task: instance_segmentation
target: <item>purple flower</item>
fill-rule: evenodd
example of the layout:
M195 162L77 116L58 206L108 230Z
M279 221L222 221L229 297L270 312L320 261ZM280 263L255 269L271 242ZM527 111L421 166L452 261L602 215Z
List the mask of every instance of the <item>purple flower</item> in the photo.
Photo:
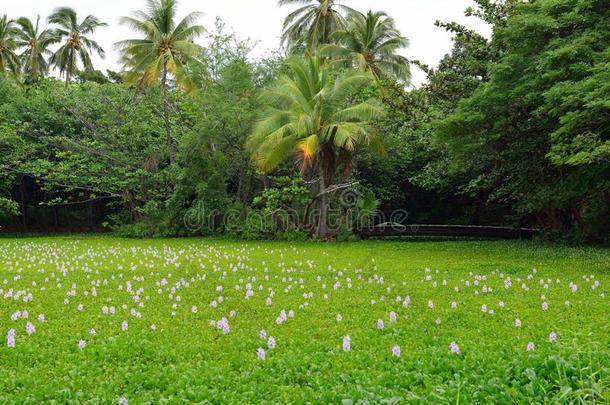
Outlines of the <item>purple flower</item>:
M259 360L265 360L266 356L265 350L263 348L259 347L257 351L257 355Z
M121 397L118 402L119 404L120 405L128 405L128 401L126 397Z
M343 351L348 352L351 350L351 340L349 336L344 336L343 339L342 347Z
M557 334L555 332L551 332L549 335L549 342L554 343L557 341Z
M397 321L397 317L395 312L393 311L392 310L389 314L389 317L390 323L396 323Z
M264 329L261 329L260 333L259 331L259 335L261 339L265 339L267 337L267 333Z
M193 314L196 314L198 310L197 307L198 306L192 306L191 311Z
M14 329L10 329L7 334L7 346L10 348L14 348L15 346L15 339L16 333Z
M151 330L156 331L157 329L157 328L156 324L152 323L154 324L151 324Z
M121 325L122 331L127 331L128 329L128 322L125 320L124 320Z
M223 334L227 334L230 332L230 328L228 320L226 317L224 317L216 323L216 326L217 328L222 330L223 332Z
M517 327L521 327L522 323L520 319L516 319L515 322L515 326Z
M457 343L455 342L451 342L450 345L450 351L455 354L460 354L460 349Z
M274 337L272 336L270 336L267 343L269 349L274 349L276 346L276 342Z
M85 348L86 344L86 342L85 341L81 339L78 344L79 349L82 350Z
M342 321L342 316L341 314L337 314L336 317L336 321L338 322Z
M401 351L400 346L396 345L392 347L392 355L395 357L400 357L401 353Z
M547 311L548 309L548 304L546 301L542 303L542 309L543 311Z
M32 335L35 331L36 329L34 325L30 322L27 322L26 327L26 331L28 335Z
M535 344L533 342L529 342L527 345L527 351L533 351L535 348Z
M383 330L384 328L384 324L383 320L379 319L377 322L377 327L379 330Z

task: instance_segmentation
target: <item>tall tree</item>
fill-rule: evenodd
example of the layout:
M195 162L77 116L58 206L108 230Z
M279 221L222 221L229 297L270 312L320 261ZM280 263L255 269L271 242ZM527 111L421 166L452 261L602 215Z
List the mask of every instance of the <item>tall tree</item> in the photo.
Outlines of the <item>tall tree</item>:
M187 64L195 59L203 53L203 48L192 42L206 31L202 25L194 25L202 14L197 12L190 13L176 24L176 16L177 0L147 0L147 11L135 11L132 17L122 17L121 23L128 26L138 33L143 34L143 38L125 40L117 43L116 47L121 51L124 68L127 72L126 81L137 83L141 86L148 85L160 82L163 94L163 106L164 118L167 141L167 152L171 164L175 161L174 150L169 111L168 91L170 74L176 83L190 93L194 93L196 89L189 75Z
M346 61L363 70L367 70L377 78L392 77L406 82L410 80L409 60L396 52L400 49L407 47L409 43L408 39L402 35L396 27L394 20L385 13L368 11L366 15L356 12L352 13L348 16L346 28L335 31L331 36L337 43L327 45L323 48L322 52L336 58L341 61Z
M283 25L284 31L281 42L292 47L302 44L306 46L312 54L318 46L322 44L328 44L331 39L331 34L337 30L344 29L346 25L344 14L355 12L352 8L339 3L335 0L279 0L279 6L290 5L303 5L288 15L285 20Z
M38 16L35 25L27 17L22 17L17 20L20 29L17 33L17 47L23 49L23 51L20 56L24 75L26 79L35 82L49 73L49 66L46 58L51 56L52 52L49 50L49 46L59 41L59 37L53 30L49 29L41 30L39 25L40 21L40 16Z
M79 23L75 9L65 7L61 7L56 9L48 18L49 23L55 24L59 26L54 33L59 37L59 41L64 41L63 45L51 56L50 63L55 66L60 70L60 74L65 76L66 87L78 71L78 61L80 60L85 70L92 71L93 67L91 59L90 52L96 52L101 58L105 57L105 52L98 43L86 36L94 33L97 28L107 26L107 24L101 21L93 15L89 15Z
M326 222L328 202L328 195L338 168L342 166L346 177L351 167L351 160L357 145L366 145L382 151L383 146L371 122L383 114L382 110L375 102L367 101L357 104L349 103L350 95L372 82L373 78L368 74L353 71L345 72L336 77L318 56L305 58L291 58L287 63L291 74L284 76L262 94L261 100L267 107L262 119L256 124L247 142L247 146L259 168L266 172L273 170L279 163L295 155L302 171L317 170L320 177L318 195L320 202L320 211L316 234L323 238L327 232Z
M17 31L13 20L9 20L6 14L0 17L0 77L6 79L9 74L18 75L20 65L18 56L15 53L16 43L15 39Z
M492 41L501 52L496 62L488 66L488 80L478 86L471 96L460 101L456 110L437 126L438 139L447 145L452 163L450 169L457 174L467 173L474 178L465 186L470 190L489 193L488 202L509 204L518 220L534 218L538 225L578 238L607 242L610 213L610 113L610 80L608 56L610 52L610 3L599 0L540 0L530 3L519 3L504 22L495 27Z

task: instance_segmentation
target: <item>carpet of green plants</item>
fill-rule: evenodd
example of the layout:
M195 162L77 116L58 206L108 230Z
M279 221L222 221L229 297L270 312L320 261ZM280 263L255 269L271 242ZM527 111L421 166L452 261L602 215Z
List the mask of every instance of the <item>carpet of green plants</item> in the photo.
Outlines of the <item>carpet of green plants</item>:
M0 402L39 403L43 401L107 403L246 403L279 402L349 403L363 401L381 403L606 402L610 401L610 250L566 247L532 242L429 240L374 241L342 243L243 242L211 239L130 240L108 237L71 237L0 239Z

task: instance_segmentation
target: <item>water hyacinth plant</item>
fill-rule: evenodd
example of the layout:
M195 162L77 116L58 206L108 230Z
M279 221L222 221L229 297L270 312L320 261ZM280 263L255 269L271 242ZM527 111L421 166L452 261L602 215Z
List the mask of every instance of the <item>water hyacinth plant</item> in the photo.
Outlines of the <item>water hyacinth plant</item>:
M0 324L7 339L0 346L0 373L20 382L17 386L0 377L0 399L9 402L42 402L62 398L60 391L115 404L121 397L134 403L155 402L163 398L187 398L191 402L263 402L274 399L336 403L344 399L416 398L422 402L482 401L487 402L560 401L604 402L610 377L608 313L610 276L607 272L608 254L601 250L547 247L535 244L515 249L515 242L370 242L335 244L237 242L222 240L131 240L97 238L0 240ZM441 373L442 394L417 382ZM55 376L73 367L79 370L58 390ZM351 390L358 385L365 389L366 395ZM26 358L29 368L14 367ZM533 377L539 383L527 385Z

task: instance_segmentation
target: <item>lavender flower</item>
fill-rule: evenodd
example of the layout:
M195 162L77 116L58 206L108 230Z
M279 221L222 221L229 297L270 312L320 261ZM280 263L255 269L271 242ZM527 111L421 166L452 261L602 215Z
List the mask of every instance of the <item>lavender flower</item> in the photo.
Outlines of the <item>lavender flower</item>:
M257 355L259 360L265 360L266 356L265 350L263 348L259 347L257 351Z
M535 344L533 342L529 342L527 345L527 351L533 351L535 348Z
M7 346L10 348L14 348L15 346L15 339L16 333L14 329L10 329L7 334Z
M122 331L127 331L128 329L128 322L125 320L124 320L121 325Z
M267 337L267 333L264 329L261 329L260 333L259 331L259 335L261 339L265 339Z
M517 327L521 327L522 323L520 319L516 319L515 322L515 326Z
M549 335L549 342L554 343L557 341L557 336L556 332L551 332Z
M35 331L36 329L34 325L30 322L27 322L26 327L26 331L28 335L32 335Z
M342 348L344 352L349 352L351 349L351 340L349 336L344 336L343 339Z
M460 349L457 343L453 341L453 342L450 343L450 351L455 354L460 354Z
M86 342L85 341L81 339L78 344L79 349L82 350L85 348L86 344Z
M268 344L268 348L272 350L273 348L274 350L276 346L276 342L274 337L272 336L270 336L267 343Z
M390 323L396 323L397 321L397 317L395 312L393 311L392 310L389 314L389 317Z
M396 345L392 347L392 355L395 357L400 357L401 353L401 351L400 346Z
M382 319L379 319L377 322L377 327L379 330L383 330L384 328L384 323Z

